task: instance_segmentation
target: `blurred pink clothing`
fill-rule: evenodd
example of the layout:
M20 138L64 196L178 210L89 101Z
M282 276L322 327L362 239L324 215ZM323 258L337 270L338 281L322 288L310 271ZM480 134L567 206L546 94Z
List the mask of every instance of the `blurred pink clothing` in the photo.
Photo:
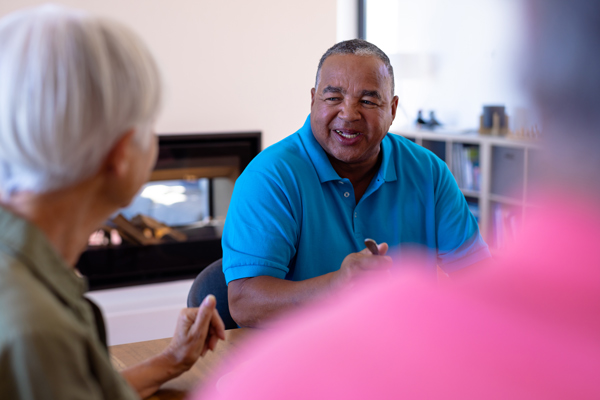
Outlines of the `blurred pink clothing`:
M464 281L436 286L414 275L400 274L356 289L333 302L316 304L285 320L279 328L261 333L247 343L246 349L222 368L221 372L195 395L194 399L395 399L399 398L522 399L600 399L600 263L597 256L600 245L600 212L595 204L579 204L575 210L572 202L555 201L531 218L511 252L484 271Z

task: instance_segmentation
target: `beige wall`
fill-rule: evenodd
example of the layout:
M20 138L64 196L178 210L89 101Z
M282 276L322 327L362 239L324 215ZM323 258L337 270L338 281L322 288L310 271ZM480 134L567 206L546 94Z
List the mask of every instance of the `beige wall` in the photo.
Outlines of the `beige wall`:
M317 64L322 53L336 41L336 0L303 0L289 1L267 0L220 0L215 1L193 0L60 0L54 2L84 9L120 20L128 25L143 37L157 59L163 73L166 86L165 106L156 126L159 133L200 132L255 130L263 130L263 148L296 131L301 125L310 111L310 89L313 85ZM44 3L36 0L1 0L0 5L0 16L16 9Z

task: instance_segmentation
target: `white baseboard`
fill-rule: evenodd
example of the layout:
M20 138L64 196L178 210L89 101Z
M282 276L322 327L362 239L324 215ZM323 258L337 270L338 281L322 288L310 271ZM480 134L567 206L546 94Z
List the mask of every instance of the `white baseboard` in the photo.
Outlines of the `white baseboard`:
M107 329L108 344L113 345L172 337L174 331L177 318L181 309L186 307L188 292L194 280L186 280L156 284L152 284L121 288L94 291L87 293L87 296L94 300L103 311Z

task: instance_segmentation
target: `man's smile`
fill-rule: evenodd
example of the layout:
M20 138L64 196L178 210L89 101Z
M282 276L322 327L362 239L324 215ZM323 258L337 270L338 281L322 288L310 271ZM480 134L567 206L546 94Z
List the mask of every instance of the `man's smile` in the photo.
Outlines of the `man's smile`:
M361 132L359 132L352 130L344 130L334 129L334 133L335 132L339 135L347 139L351 139L355 138L361 134Z

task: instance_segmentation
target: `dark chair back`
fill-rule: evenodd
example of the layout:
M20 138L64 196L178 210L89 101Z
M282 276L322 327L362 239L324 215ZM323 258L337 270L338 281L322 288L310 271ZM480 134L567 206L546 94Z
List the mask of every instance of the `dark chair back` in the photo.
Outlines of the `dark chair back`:
M208 266L197 275L190 289L187 302L188 307L198 307L208 294L212 294L216 297L217 303L216 307L225 325L225 329L233 329L238 328L237 324L232 318L229 311L227 288L225 277L222 270L222 260L219 259Z

